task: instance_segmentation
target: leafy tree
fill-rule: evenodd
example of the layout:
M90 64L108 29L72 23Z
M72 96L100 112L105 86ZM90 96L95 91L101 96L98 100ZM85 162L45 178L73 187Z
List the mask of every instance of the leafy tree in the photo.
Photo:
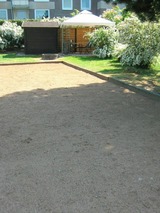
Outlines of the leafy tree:
M125 3L126 5L126 10L134 12L142 19L140 20L151 20L149 21L158 20L160 17L160 0L103 0L107 3L112 2L114 4L121 3Z
M72 13L70 13L71 16L75 16L79 14L81 12L79 10L75 9L74 9Z
M109 20L113 21L117 24L121 22L126 18L132 17L137 15L134 14L136 13L130 12L125 10L125 9L126 8L122 9L118 6L117 5L115 6L111 9L108 9L102 13L102 17Z
M102 17L115 22L117 24L123 20L122 11L118 6L113 7L112 9L108 9L102 13Z

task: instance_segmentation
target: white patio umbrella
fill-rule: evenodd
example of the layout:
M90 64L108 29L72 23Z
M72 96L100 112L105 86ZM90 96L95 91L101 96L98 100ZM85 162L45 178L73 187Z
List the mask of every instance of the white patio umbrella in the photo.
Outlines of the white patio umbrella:
M86 10L85 10L81 12L75 16L68 19L63 22L62 23L62 27L73 26L73 27L78 26L86 26L91 27L102 26L106 26L111 27L115 26L115 23L111 21L105 19L97 16Z
M70 18L61 23L62 31L62 54L63 52L63 28L72 27L96 27L100 26L113 27L115 26L115 23L106 19L99 17L86 10L83 11L73 17Z

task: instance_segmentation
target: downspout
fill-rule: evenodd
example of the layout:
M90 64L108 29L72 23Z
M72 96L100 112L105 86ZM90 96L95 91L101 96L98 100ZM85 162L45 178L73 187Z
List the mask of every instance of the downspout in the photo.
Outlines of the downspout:
M62 44L62 55L64 51L64 49L63 45L64 41L63 30L63 25L61 25L61 27L62 31L61 29L62 36L61 34Z
M14 0L11 0L11 13L12 21L14 19L13 6L13 2L12 1Z

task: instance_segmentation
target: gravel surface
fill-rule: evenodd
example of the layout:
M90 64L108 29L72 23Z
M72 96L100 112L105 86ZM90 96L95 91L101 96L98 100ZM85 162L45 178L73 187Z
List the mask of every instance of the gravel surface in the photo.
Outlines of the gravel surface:
M0 66L0 213L160 213L160 102L146 97L82 72L61 64L41 64L37 65L26 65Z

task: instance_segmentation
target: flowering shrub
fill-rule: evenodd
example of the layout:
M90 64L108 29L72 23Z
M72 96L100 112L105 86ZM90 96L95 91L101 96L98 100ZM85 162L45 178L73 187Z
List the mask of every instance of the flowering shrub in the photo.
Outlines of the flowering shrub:
M111 55L107 48L106 44L105 46L102 47L104 48L98 48L93 51L93 55L94 55L100 58L104 58L102 59L106 58L106 56L110 57Z
M159 53L160 53L160 23L156 23L146 22L142 23L138 18L131 18L127 19L118 25L120 42L127 45L126 49L123 50L121 54L121 62L123 65L141 67L149 67L152 62L153 58Z
M21 47L23 43L23 29L15 23L12 23L8 21L5 21L0 27L0 49L8 49L16 47Z
M126 44L118 43L114 46L113 56L120 60L122 56L122 54L127 47L127 45Z
M5 43L0 36L0 49L4 49L5 45Z
M89 38L89 42L91 46L95 49L92 53L100 58L102 58L111 57L114 49L114 46L116 42L116 33L114 28L110 28L106 29L104 28L100 28L98 29L97 29L92 32L87 34L87 35Z

